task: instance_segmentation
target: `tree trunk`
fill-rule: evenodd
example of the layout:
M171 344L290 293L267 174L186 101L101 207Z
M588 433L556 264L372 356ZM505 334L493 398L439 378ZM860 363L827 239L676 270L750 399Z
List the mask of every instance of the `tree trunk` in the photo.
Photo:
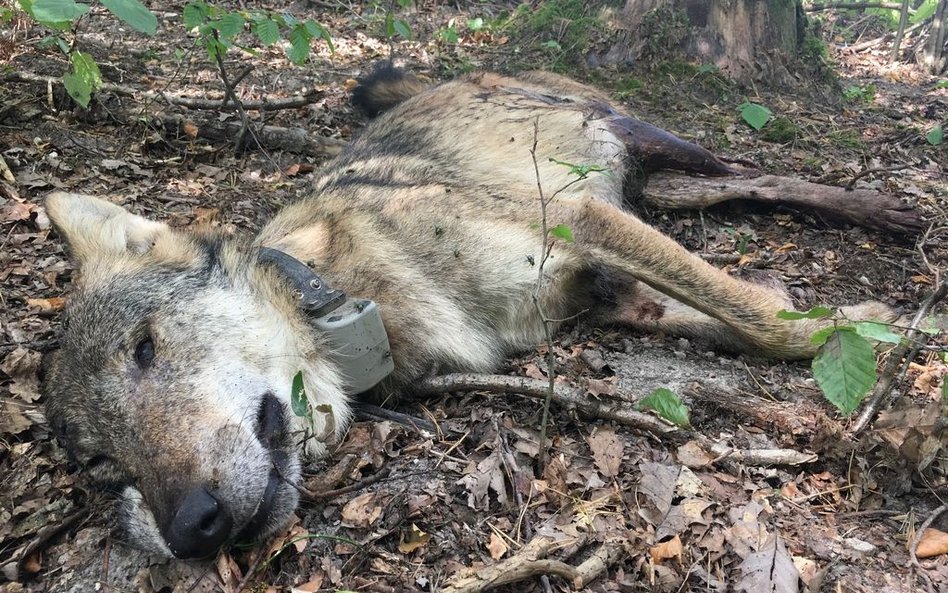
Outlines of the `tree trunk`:
M931 30L920 56L919 62L929 72L936 75L944 71L948 65L948 54L945 47L948 36L948 0L940 0L933 18Z
M792 81L787 65L796 57L803 38L805 17L799 0L628 0L618 17L620 27L627 32L627 59L634 61L664 61L676 57L700 64L713 64L726 76L743 82L760 81L782 84Z

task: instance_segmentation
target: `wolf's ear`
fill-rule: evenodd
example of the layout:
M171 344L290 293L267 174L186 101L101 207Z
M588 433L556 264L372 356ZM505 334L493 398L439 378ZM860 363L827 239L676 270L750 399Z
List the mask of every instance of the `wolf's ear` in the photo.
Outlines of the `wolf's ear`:
M143 254L150 250L159 234L171 232L168 226L131 213L119 206L95 197L64 192L56 192L48 196L45 203L49 217L67 243L74 258L79 265L103 256L126 253Z

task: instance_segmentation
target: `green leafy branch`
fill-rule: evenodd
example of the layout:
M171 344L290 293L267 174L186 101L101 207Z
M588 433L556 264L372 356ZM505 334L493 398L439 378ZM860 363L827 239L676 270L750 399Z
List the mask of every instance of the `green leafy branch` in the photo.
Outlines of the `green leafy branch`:
M206 49L211 60L216 61L232 47L237 47L253 55L257 52L251 47L237 43L240 37L248 27L253 36L264 46L270 46L283 39L287 40L286 53L289 60L297 65L303 65L308 58L313 40L324 40L332 53L334 48L331 36L327 29L312 19L301 21L288 14L279 14L256 10L228 11L201 0L195 0L186 4L183 13L183 22L187 30L197 30L199 43Z
M90 54L79 51L76 46L78 24L82 18L90 9L91 5L78 3L73 0L19 0L19 7L38 23L56 32L45 41L55 45L69 57L71 68L63 77L63 83L68 95L83 107L88 107L93 93L101 87L103 81L99 67ZM100 0L101 4L114 16L135 30L149 36L155 36L157 29L157 17L138 0ZM67 41L63 36L68 32L72 40Z
M898 362L909 348L916 330L923 334L933 335L939 332L933 326L918 328L923 318L919 316L905 337L892 330L899 326L873 321L833 320L833 324L815 332L809 340L819 348L811 366L814 378L827 399L844 415L850 415L857 409L876 385L878 380L875 345L886 344L900 348L900 354L892 353ZM833 316L833 311L825 307L815 307L805 312L783 310L777 313L777 317L784 320L827 319Z

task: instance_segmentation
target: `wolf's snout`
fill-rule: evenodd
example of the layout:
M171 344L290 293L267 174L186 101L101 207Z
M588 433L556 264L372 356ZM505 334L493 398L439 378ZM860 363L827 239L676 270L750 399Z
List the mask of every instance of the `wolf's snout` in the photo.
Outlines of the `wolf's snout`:
M231 514L221 500L216 497L206 487L202 486L195 489L184 498L167 530L166 541L174 556L182 559L207 557L215 554L229 536L233 522Z

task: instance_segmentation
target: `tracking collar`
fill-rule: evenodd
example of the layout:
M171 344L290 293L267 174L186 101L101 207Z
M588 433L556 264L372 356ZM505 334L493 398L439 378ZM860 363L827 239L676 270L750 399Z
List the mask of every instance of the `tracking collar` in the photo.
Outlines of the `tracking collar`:
M388 338L376 303L367 299L349 299L343 291L331 287L310 269L308 265L284 252L261 246L258 250L258 259L260 263L273 266L288 282L300 310L308 316L315 327L328 337L332 358L344 375L346 392L353 395L366 391L377 384L394 370Z

